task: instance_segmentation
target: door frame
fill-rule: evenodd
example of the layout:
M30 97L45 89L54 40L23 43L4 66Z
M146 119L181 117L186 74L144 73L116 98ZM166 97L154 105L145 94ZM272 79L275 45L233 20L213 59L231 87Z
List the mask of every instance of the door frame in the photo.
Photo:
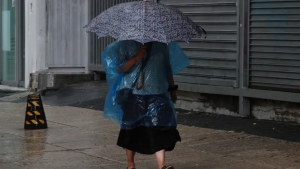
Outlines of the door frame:
M22 15L25 15L25 2L23 1L18 0L14 0L15 4L16 12L16 19L15 17L16 23L16 65L16 74L17 86L24 87L25 85L25 79L22 79L22 74L25 75L25 70L26 69L22 70L23 65L25 68L25 60L24 58L24 63L22 63L22 57L25 57L25 53L23 53L25 40L23 42L23 38L25 38L25 36L22 32L22 29L25 29L25 23L24 26L22 21L23 19ZM23 76L24 78L26 77L24 76Z
M23 2L18 0L11 0L14 5L15 11L15 80L16 81L12 82L3 81L3 77L2 75L3 71L1 67L0 70L0 84L4 85L13 86L17 86L24 87L24 81L22 78L22 73L26 74L25 73L25 71L22 71L22 64L26 64L22 62L22 52L24 48L23 44L22 39L24 35L22 33L22 29L26 29L22 23L22 15L24 15L22 12L22 8L26 7L25 6L21 4L25 2ZM2 26L0 26L0 46L2 49ZM3 61L3 57L0 57L0 65L2 65ZM2 25L2 15L1 13L0 21L0 25ZM2 0L0 4L0 8L2 11Z
M2 63L3 62L2 51L1 53L2 49L2 1L0 1L0 12L1 10L0 17L0 86L3 82L2 83L3 76L3 74L2 76L3 72Z

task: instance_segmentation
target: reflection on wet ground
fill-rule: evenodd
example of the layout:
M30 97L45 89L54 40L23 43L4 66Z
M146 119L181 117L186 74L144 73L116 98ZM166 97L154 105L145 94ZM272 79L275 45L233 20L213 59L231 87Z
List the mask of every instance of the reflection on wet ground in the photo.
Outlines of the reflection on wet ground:
M102 82L90 82L67 86L57 91L49 91L43 98L47 120L49 128L44 130L23 130L26 98L21 98L11 102L0 102L0 169L37 168L55 169L60 168L91 168L124 169L126 159L122 149L116 146L116 142L119 128L109 120L102 118L103 105L107 91L106 84ZM299 156L300 144L300 126L296 124L283 123L250 119L244 119L201 113L189 113L181 112L178 114L179 128L182 138L182 142L178 144L174 152L168 154L168 163L175 165L177 169L210 168L234 169L239 168L247 169L258 168L300 168ZM137 155L137 164L140 168L147 169L155 168L155 162L152 156Z
M186 113L182 111L178 114L178 122L185 125L192 126L222 130L230 131L243 132L254 135L263 136L297 142L300 142L300 129L299 125L295 124L277 122L273 121L260 120L252 119L244 119L226 116L219 115L215 115L203 113ZM48 91L44 97L43 95L43 100L44 104L56 106L68 106L92 109L93 110L103 110L105 98L107 93L106 83L101 81L96 82L89 82L77 84L66 86L56 91ZM15 102L22 102L26 101L26 97L17 101Z

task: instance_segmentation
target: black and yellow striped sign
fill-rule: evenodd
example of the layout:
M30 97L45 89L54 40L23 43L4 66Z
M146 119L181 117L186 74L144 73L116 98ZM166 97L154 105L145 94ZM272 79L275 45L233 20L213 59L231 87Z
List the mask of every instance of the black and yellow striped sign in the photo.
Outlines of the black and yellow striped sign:
M37 95L33 94L35 95L28 95L27 103L26 107L26 111L25 120L24 129L32 129L30 130L39 129L46 129L47 127L47 123L45 114L41 97L39 96L41 95Z

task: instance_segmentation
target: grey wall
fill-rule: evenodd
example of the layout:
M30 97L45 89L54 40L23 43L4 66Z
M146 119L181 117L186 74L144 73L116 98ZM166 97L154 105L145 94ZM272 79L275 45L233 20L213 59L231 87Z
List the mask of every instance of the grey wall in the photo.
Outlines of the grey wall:
M83 30L83 26L88 23L88 0L46 0L46 35L47 41L46 52L47 57L46 59L46 67L63 68L86 67L88 58L88 34Z

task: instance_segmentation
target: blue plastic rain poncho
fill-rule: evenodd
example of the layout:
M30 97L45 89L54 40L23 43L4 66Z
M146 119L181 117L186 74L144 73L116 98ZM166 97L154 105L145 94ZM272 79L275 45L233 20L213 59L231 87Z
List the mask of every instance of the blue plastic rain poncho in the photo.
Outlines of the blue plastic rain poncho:
M141 126L149 127L162 126L177 127L177 119L174 105L168 95L168 77L187 67L189 64L188 58L176 42L166 44L158 42L153 42L151 53L143 70L145 73L144 87L138 91L133 85L135 81L140 82L141 80L139 74L141 70L142 61L133 66L129 72L120 74L116 71L125 64L130 57L134 56L142 45L142 44L135 41L118 41L109 45L101 55L102 60L106 73L109 92L106 98L104 109L104 116L111 119L119 124L122 129L130 129ZM116 101L116 97L121 89L132 89L131 92L124 103L120 104Z

